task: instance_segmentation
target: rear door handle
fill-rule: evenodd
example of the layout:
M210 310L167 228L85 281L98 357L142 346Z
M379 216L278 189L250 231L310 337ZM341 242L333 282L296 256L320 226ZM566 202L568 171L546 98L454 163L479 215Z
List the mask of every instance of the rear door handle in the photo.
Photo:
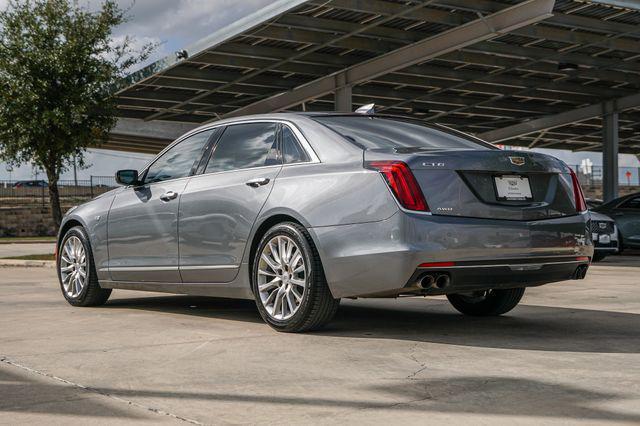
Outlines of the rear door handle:
M178 195L179 194L173 191L169 191L159 197L163 201L170 201L176 198L177 198Z
M270 180L271 179L262 177L263 178L258 178L252 179L246 182L246 185L256 188L260 186L268 184Z

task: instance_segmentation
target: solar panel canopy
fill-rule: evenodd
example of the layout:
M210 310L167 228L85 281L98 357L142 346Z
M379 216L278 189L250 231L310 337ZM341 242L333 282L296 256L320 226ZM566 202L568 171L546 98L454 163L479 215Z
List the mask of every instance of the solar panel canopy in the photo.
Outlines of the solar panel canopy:
M353 109L374 102L378 112L403 115L442 124L505 144L530 147L601 151L602 147L602 113L613 108L619 113L619 152L640 153L640 2L629 0L548 0L552 12L534 21L499 30L492 28L494 14L540 0L439 0L425 1L403 0L280 0L229 26L216 30L208 37L129 76L117 96L121 125L144 129L171 128L170 132L140 130L137 134L115 131L104 148L153 153L162 149L175 135L192 127L244 112L299 111L335 111L337 98L332 91L304 91L318 86L321 79L355 69L366 72L368 64L439 40L446 45L449 38L454 48L442 49L407 66L382 68L367 78L361 78L349 85ZM480 28L484 22L490 34L473 38L470 28ZM590 107L593 114L574 114ZM551 119L552 126L533 126ZM530 131L518 131L528 123L532 123ZM470 38L455 45L457 37Z

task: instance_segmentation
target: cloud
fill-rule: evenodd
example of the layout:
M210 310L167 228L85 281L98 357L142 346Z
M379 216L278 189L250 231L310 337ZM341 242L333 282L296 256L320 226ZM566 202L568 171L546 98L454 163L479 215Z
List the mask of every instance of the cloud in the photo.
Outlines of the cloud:
M137 40L136 44L140 46L147 42L161 43L149 61L154 61L185 47L241 18L250 14L269 4L273 0L116 0L119 6L128 11L129 21L114 29L114 39L121 39L128 34ZM95 11L100 8L102 0L79 0L80 6ZM0 10L4 10L8 4L8 0L0 0Z
M162 43L161 48L154 54L152 59L158 59L170 53L185 47L206 36L269 4L271 0L138 0L132 5L131 0L118 0L119 5L124 8L129 8L130 21L115 29L114 33L115 37L129 35L139 39L156 41ZM94 0L95 5L100 3Z

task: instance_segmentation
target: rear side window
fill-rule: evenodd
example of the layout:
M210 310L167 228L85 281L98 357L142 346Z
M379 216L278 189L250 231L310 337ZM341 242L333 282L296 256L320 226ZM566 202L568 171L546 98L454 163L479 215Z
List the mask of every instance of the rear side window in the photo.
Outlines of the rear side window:
M248 123L228 126L224 131L216 145L205 171L207 173L248 168L279 164L277 153L277 148L275 132L276 123Z
M288 126L283 126L282 133L282 151L285 164L290 164L310 161L309 157L300 144L298 140Z
M363 149L396 149L400 148L409 149L467 149L471 150L484 149L496 149L492 145L471 139L455 132L425 125L416 120L388 117L360 116L316 116L315 120L327 126Z

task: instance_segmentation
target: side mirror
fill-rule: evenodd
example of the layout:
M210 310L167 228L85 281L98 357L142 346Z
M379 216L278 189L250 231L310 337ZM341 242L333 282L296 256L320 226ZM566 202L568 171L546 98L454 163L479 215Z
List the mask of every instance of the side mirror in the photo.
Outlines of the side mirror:
M118 184L127 186L128 185L134 185L139 183L137 170L132 170L126 169L124 170L118 170L115 175L115 179Z

